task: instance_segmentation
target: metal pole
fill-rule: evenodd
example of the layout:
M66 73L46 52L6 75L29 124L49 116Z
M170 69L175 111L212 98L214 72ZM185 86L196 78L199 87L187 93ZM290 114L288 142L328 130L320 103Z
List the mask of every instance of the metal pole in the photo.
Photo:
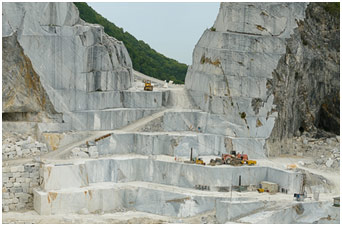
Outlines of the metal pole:
M232 201L232 183L233 175L231 175L231 188L230 186L231 194L231 203Z
M191 162L192 160L192 155L193 149L191 147L190 160Z

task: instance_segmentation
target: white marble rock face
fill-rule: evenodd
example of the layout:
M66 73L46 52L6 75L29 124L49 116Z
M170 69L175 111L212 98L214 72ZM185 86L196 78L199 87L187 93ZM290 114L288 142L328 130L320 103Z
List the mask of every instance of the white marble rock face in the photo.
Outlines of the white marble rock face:
M23 3L4 3L2 21L3 28L2 35L4 37L12 36L16 33L18 42L23 49L25 55L29 58L32 63L33 68L39 76L41 82L57 112L63 113L63 117L64 121L72 124L78 124L73 121L73 111L82 109L86 105L95 105L94 103L100 102L100 94L97 99L95 95L91 95L93 103L88 103L90 92L113 92L126 90L132 86L133 75L132 70L132 63L127 51L123 43L105 34L102 26L93 24L86 23L79 18L78 10L74 4L65 2L61 3L54 2L48 3L35 3L31 2Z
M297 25L297 21L304 19L307 3L230 3L226 2L221 4L218 16L212 28L204 31L193 52L193 61L187 72L185 83L188 90L194 101L199 108L210 114L196 117L203 118L194 121L198 122L204 121L206 130L218 134L253 139L267 139L272 131L277 114L273 101L274 97L268 90L268 82L272 77L272 73L277 66L279 60L286 50L285 39L290 37ZM249 141L245 144L239 140L238 151L243 152L242 148L251 145ZM186 114L178 114L183 120L191 121ZM223 125L228 128L223 129Z

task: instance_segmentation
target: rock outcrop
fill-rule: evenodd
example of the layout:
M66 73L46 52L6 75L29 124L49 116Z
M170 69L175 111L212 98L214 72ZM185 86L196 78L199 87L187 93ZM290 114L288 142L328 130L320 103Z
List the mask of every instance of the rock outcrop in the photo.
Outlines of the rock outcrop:
M340 50L340 25L338 16L329 14L324 8L324 5L329 3L310 3L306 10L306 18L298 23L298 27L286 42L286 53L279 61L277 68L273 73L269 91L275 95L274 103L277 107L278 117L271 135L270 144L274 147L273 149L283 152L282 149L287 149L286 140L305 131L318 138L321 136L320 130L323 129L338 134L340 130L339 110L340 94Z
M16 101L15 105L11 104L11 94L9 89L18 75L11 73L10 64L5 58L3 62L3 106L3 113L16 111L20 112L37 110L43 108L38 104L45 102L41 99L34 101L36 95L51 101L53 109L63 114L63 121L71 125L71 129L81 127L86 122L76 119L74 112L87 109L90 101L95 105L99 102L95 91L107 93L102 96L113 96L113 92L125 90L131 87L133 78L131 60L123 43L105 34L101 26L86 23L80 19L77 8L71 3L3 3L3 37L4 47L3 52L6 57L6 51L18 52L19 46L23 49L22 59L32 62L23 65L22 73L29 71L36 75L32 82L34 87L40 87L37 92L32 91L34 95L27 97L27 94L18 93L20 101ZM10 38L12 43L18 42L17 45L9 45ZM24 84L24 81L19 84Z
M234 139L244 139L244 145L233 145L232 149L246 153L245 147L250 146L252 150L247 153L261 156L265 156L265 148L254 148L256 142L265 145L265 140L269 138L277 116L276 107L274 103L274 96L269 88L272 77L272 73L276 68L280 59L286 52L286 38L290 37L300 20L304 19L307 3L222 3L218 16L213 27L205 31L197 44L193 53L193 64L189 67L186 79L186 86L197 105L203 110L210 113L206 118L212 118L210 124L206 124L207 128L211 127L213 131L221 125L227 125L226 132L222 131L221 135L226 135Z
M39 76L32 67L32 63L28 57L24 55L23 50L17 41L16 33L11 36L3 37L3 47L2 51L3 55L3 74L2 103L3 119L5 121L14 121L18 120L31 121L61 121L61 115L58 115L53 106L45 90L42 86Z

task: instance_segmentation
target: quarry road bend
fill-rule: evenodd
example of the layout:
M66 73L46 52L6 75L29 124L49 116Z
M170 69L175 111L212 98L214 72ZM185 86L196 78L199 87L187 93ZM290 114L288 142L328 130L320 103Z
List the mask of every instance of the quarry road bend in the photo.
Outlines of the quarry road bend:
M148 123L158 118L163 116L165 112L172 110L172 108L168 108L148 116L140 119L126 126L119 129L114 130L98 131L94 131L94 134L88 137L76 142L62 147L54 151L41 156L41 159L57 159L64 154L65 154L70 151L74 148L83 144L87 141L91 141L95 139L105 135L116 131L131 132L137 131L139 129Z

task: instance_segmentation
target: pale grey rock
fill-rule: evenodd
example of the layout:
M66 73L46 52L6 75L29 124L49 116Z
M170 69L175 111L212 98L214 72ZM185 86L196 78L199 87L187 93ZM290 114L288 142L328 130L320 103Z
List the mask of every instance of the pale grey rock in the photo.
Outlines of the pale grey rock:
M215 201L229 199L204 194L198 195L173 190L154 188L154 183L190 188L198 184L214 186L229 186L230 183L237 184L238 180L237 174L242 175L242 184L257 184L262 180L274 181L291 192L299 191L302 178L299 173L263 167L243 167L239 169L235 167L213 167L171 162L163 162L150 159L112 159L90 160L74 165L43 165L45 183L41 187L34 190L34 208L41 215L76 213L86 207L89 212L114 211L122 208L129 209L133 208L137 210L162 215L181 217L189 217L215 209ZM57 194L51 202L57 205L51 205L48 200L50 190L54 190ZM87 185L79 177L80 172L83 178L88 178L91 185ZM123 182L140 181L138 185ZM246 201L241 198L234 198L234 201ZM233 176L222 178L223 174ZM180 177L180 172L188 172ZM59 179L64 174L64 181ZM72 180L72 184L66 182ZM169 173L172 167L173 172Z
M87 160L83 163L72 165L44 165L41 176L44 177L44 181L41 185L41 189L52 190L56 189L77 188L87 186L91 183L108 182L112 182L116 183L134 181L141 181L164 184L188 188L192 188L197 184L216 186L234 186L238 184L238 175L242 175L242 184L250 185L251 184L257 185L261 181L265 180L276 183L281 187L288 188L290 192L294 192L299 191L301 177L299 173L282 170L273 168L256 166L252 167L220 167L202 166L173 162L167 162L141 158L135 159L108 159ZM219 175L233 175L230 177L223 178ZM180 172L188 172L184 175ZM173 169L171 174L170 172L171 167Z
M264 208L268 205L264 203L259 201L251 200L242 200L227 201L217 200L216 203L216 216L218 223L222 224L232 220L243 216L253 212L259 209ZM242 207L244 211L241 211Z
M292 33L293 29L296 25L296 16L302 15L307 3L303 4L279 3L237 3L226 3L221 5L219 14L214 25L215 30L224 32L229 31L238 33L268 36L285 37Z
M333 161L330 157L326 162L325 165L330 168L333 164L334 163L334 159Z
M207 132L235 137L247 137L251 140L256 138L264 140L263 145L269 137L273 129L275 121L278 115L273 104L273 95L268 92L269 81L272 77L272 73L276 68L280 58L286 53L286 38L290 37L297 25L296 20L304 19L307 3L221 3L220 10L212 29L205 31L195 47L193 54L193 61L188 70L185 81L186 86L197 107L211 114L198 113L196 118L203 117L194 121L188 118L175 126L179 128L182 122L184 126L205 127ZM241 142L236 147L236 151L243 152L250 144L247 138L245 143ZM168 126L177 123L164 115L164 124ZM255 152L260 156L265 156L265 144L260 151ZM203 118L206 122L200 125Z
M71 153L75 154L81 151L79 147L76 147L72 149L71 152Z
M90 146L88 149L89 156L92 158L94 158L98 157L98 151L96 146Z
M51 116L55 112L63 113L63 119L57 120L57 122L65 121L72 129L97 129L96 126L85 127L81 125L87 124L87 120L78 120L79 116L75 111L86 110L101 110L96 108L97 102L101 103L100 95L91 94L96 91L115 92L126 90L131 87L133 78L131 60L123 43L105 34L102 26L85 23L79 17L77 8L71 3L3 3L3 37L11 39L22 48L26 58L30 61L30 65L37 78L33 83L40 86L36 97L43 95L47 102L51 101L48 109L41 108L31 100L27 100L27 106L32 108L27 110L23 109L22 103L18 103L17 112L27 112L31 114L24 114L25 118L17 114L8 114L8 120L47 120L45 116L39 117L40 112L47 112L49 117L56 121L56 117ZM112 102L109 96L106 102L112 105L102 105L100 109L119 107L125 107L125 103L119 98L117 102ZM152 97L153 93L150 98L156 98L151 107L162 105L161 97ZM12 80L10 70L4 70L5 79ZM126 103L131 107L141 107L138 100L136 104ZM9 98L3 100L3 107L10 103ZM12 45L11 48L19 49L19 47ZM88 113L84 113L84 117L88 117ZM6 96L11 91L5 91ZM120 104L113 107L113 103ZM95 98L87 98L91 95ZM111 127L111 123L105 122ZM108 118L107 113L103 116ZM42 104L43 100L38 99Z
M302 161L298 161L298 164L302 166L304 166L306 164Z
M74 156L81 158L89 158L89 155L87 153L83 152L78 152L74 153Z
M85 208L81 209L78 213L79 214L89 214L89 211Z

